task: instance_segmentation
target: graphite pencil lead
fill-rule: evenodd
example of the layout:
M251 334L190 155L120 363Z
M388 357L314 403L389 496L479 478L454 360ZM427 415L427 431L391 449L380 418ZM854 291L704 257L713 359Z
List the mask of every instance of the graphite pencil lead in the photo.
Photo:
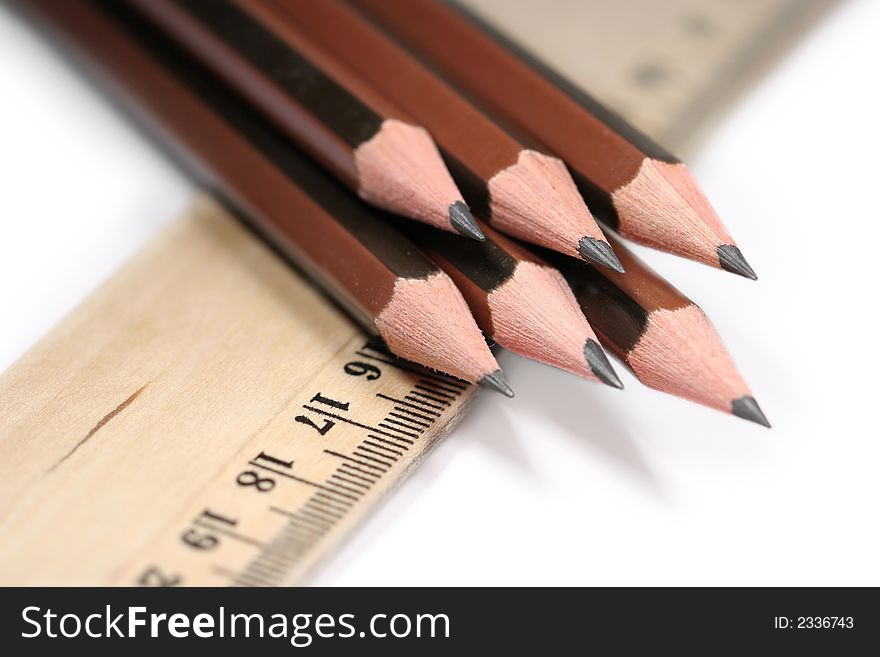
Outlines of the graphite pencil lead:
M510 398L514 398L514 393L502 371L499 369L482 377L479 383L481 386L490 388Z
M751 421L771 429L771 425L755 400L753 396L743 396L733 401L731 405L731 409L732 414L744 419Z
M753 280L757 280L757 276L754 271L743 256L739 248L733 245L724 244L717 247L716 250L721 267L725 270Z
M588 262L597 264L611 269L619 273L624 273L624 268L615 254L610 244L592 237L584 236L579 242L578 247L578 251L583 259Z
M601 381L607 385L619 389L623 389L623 385L608 359L603 349L595 340L589 338L585 341L584 348L584 357L593 373Z
M485 241L485 236L476 222L469 209L463 201L456 201L448 207L450 222L457 232L466 237L481 241Z

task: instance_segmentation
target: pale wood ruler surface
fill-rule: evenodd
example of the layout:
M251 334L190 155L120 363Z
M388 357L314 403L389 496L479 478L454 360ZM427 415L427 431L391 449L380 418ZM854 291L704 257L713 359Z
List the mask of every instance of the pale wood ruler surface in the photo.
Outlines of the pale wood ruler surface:
M204 196L177 222L122 269L0 377L0 584L270 585L298 583L332 547L344 538L458 420L474 396L474 387L403 363L382 352L350 320L214 201ZM665 2L470 0L466 3L666 143L679 146L720 102L717 91L739 85L828 2L684 0Z

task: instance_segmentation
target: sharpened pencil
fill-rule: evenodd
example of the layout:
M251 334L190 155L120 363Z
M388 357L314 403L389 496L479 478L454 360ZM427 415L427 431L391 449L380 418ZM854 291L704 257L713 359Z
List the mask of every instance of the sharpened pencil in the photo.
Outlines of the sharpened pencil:
M415 226L407 228L407 233L454 281L468 303L480 329L503 347L526 357L572 373L589 380L599 381L613 387L623 387L565 280L556 269L487 226L482 225L486 240L479 243Z
M79 52L124 100L197 176L253 221L256 228L342 304L365 327L381 336L396 355L471 382L479 383L512 394L455 284L407 239L389 225L380 213L359 201L296 150L283 135L246 106L164 36L118 2L77 2L34 0L27 5L59 37Z
M380 95L346 78L344 71L323 69L231 0L128 0L141 13L280 128L326 168L367 201L392 212L477 239L482 238L430 135Z
M549 254L552 263L558 267L570 285L584 313L606 349L622 360L642 383L649 387L770 427L769 423L736 367L720 337L703 311L611 236L610 238L626 270L625 275L609 272Z
M614 269L620 268L610 246L587 208L563 162L513 137L376 28L353 8L336 0L313 2L306 0L250 0L276 17L307 33L327 56L339 59L410 114L432 134L472 208L498 230L557 251Z
M590 96L589 96L463 8L430 0L391 2L384 0L351 0L357 6L436 71L491 114L525 132L568 164L595 216L628 239L752 279L757 277L684 164Z

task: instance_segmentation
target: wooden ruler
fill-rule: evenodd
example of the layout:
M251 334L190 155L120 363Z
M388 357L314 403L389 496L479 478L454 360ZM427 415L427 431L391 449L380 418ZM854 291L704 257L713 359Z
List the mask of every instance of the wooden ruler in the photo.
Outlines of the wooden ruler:
M808 27L833 4L834 0L459 0L571 79L585 88L676 154L692 150L718 115Z
M182 219L118 273L2 376L0 383L0 579L3 584L279 584L297 581L405 474L458 419L474 394L474 388L457 380L427 372L384 353L315 290L211 200L202 197Z
M188 213L104 285L0 378L0 584L176 585L295 584L378 503L461 416L474 395L473 387L396 360L372 343L345 316L208 197L198 199ZM711 89L736 87L747 71L766 62L749 49L760 41L762 57L777 48L828 0L759 0L581 1L466 0L574 80L596 89L601 97L667 143L679 143L714 101ZM803 12L791 19L794 3Z

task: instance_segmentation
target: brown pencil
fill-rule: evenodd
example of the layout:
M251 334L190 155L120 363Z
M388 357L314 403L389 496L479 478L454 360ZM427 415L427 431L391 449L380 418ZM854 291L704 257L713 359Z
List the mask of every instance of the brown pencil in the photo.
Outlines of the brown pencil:
M427 63L491 113L525 131L568 164L595 215L622 235L640 243L751 278L757 278L684 164L577 87L572 85L462 8L430 0L387 1L383 0L352 0L357 5Z
M431 133L446 157L449 166L472 208L498 230L561 252L615 269L620 268L611 248L583 201L563 161L528 146L505 131L405 51L396 45L349 6L336 0L313 2L306 0L247 0L247 5L259 8L261 19L267 24L286 24L307 34L316 50L345 64L410 114Z
M552 263L560 268L579 302L584 313L605 347L623 361L643 384L666 393L672 394L766 426L770 425L738 371L720 337L703 311L612 237L612 242L626 270L626 274L618 274L584 265L547 253Z
M283 135L262 119L154 29L118 2L69 2L61 0L34 0L27 3L63 39L85 57L125 100L209 187L216 189L255 222L256 227L342 303L364 326L381 335L390 349L400 356L471 382L479 382L511 395L502 374L454 283L411 243L366 205L360 202L292 147Z
M480 240L480 234L430 135L375 91L351 81L337 71L325 71L229 0L206 2L187 0L128 0L132 5L266 116L337 177L367 201L384 209Z
M595 381L599 381L616 388L623 387L565 280L557 270L527 250L483 224L486 240L478 243L418 226L406 227L406 234L452 278L467 301L481 329L503 347L518 354Z

